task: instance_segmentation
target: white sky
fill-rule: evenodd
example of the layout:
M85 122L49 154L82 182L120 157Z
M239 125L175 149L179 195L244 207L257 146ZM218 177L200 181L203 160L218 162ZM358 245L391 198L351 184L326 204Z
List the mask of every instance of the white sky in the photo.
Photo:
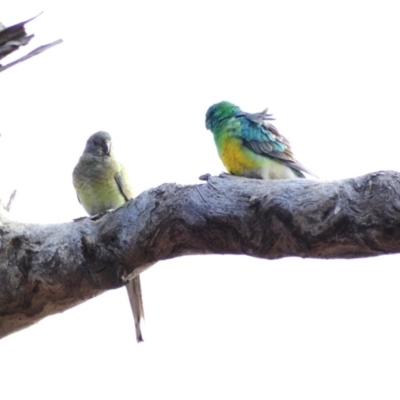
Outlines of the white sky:
M383 169L400 170L399 131L400 74L398 4L393 1L231 1L104 1L4 0L0 6L0 21L8 26L45 11L41 17L26 26L36 37L27 48L2 61L7 62L42 44L61 38L65 43L0 74L0 197L6 201L14 187L19 191L13 207L13 218L28 222L57 223L85 215L73 190L71 174L89 136L100 129L112 133L119 155L130 172L136 194L165 182L196 183L202 173L218 174L224 169L218 158L210 132L204 128L204 114L212 103L226 99L253 113L268 107L277 119L275 125L291 142L298 160L323 179L348 178ZM157 264L142 275L146 319L145 344L136 345L134 326L125 289L111 291L62 314L51 316L33 327L0 340L0 398L84 399L302 399L398 399L400 395L400 303L398 255L349 261L302 260L293 257L272 262L241 256L184 257Z

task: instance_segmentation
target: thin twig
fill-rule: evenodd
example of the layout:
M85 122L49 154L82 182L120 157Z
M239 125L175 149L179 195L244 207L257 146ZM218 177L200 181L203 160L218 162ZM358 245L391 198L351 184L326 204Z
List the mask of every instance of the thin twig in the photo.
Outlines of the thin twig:
M40 46L24 56L10 63L3 66L0 66L0 72L2 72L7 69L34 56L39 54L50 48L59 44L63 42L62 38L57 40L48 44Z

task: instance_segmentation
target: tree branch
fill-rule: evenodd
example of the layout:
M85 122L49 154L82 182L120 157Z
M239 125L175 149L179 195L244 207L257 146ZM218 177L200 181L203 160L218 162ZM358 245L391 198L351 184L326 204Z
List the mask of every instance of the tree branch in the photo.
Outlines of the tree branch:
M32 225L4 221L0 227L0 338L28 326L47 316L67 309L107 290L124 285L126 281L158 261L185 255L216 254L242 254L269 259L291 256L321 258L349 258L373 256L400 252L400 173L388 171L374 173L361 177L339 181L284 180L264 181L229 176L209 178L205 184L186 186L165 184L145 192L119 209L93 218L82 218L74 222L56 225Z

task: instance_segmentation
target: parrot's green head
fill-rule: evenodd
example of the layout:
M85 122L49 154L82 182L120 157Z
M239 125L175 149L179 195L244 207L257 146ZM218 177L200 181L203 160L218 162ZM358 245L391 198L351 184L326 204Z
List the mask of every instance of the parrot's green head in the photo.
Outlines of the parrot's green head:
M206 119L205 123L207 129L213 131L217 124L226 119L236 116L242 112L239 107L231 103L226 101L222 101L213 105L207 110L206 115Z
M112 139L109 133L103 131L99 131L88 138L84 152L84 153L88 153L97 156L111 156Z

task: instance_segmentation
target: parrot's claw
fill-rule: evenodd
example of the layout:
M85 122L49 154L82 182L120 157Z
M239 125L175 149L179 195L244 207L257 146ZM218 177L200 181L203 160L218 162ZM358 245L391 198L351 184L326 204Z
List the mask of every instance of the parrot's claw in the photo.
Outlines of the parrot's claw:
M108 210L107 210L97 214L90 217L91 220L94 221L98 220L104 216L105 215L113 211L112 209Z
M84 216L86 217L81 217L73 219L74 222L78 222L87 218L89 217Z

